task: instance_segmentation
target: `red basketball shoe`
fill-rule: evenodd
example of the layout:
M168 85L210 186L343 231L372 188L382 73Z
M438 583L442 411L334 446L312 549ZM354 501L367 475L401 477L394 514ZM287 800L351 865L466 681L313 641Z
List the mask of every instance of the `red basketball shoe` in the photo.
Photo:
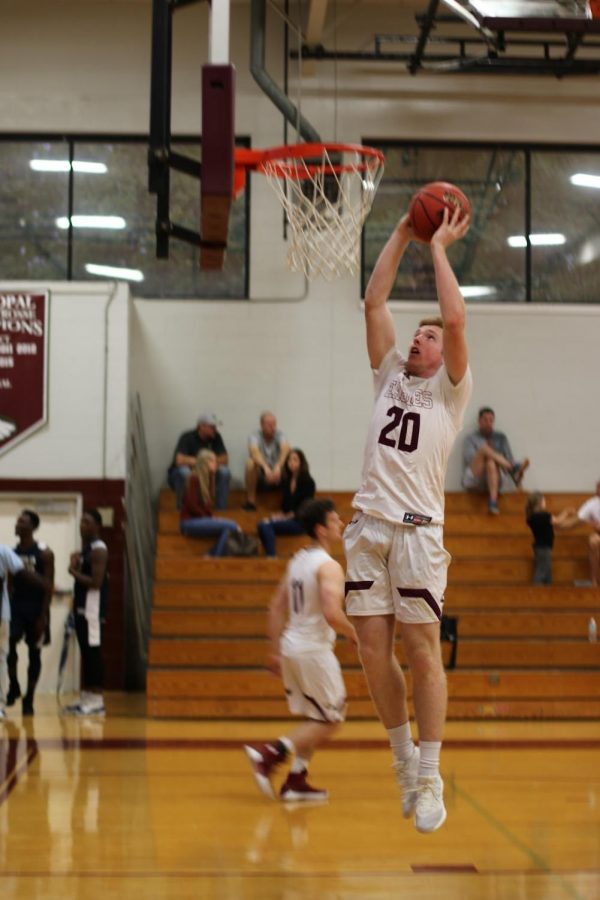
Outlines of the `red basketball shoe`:
M256 783L261 793L270 798L275 800L275 795L270 779L275 770L286 758L288 752L282 752L272 745L268 743L262 744L244 745L244 750L251 765Z
M281 800L285 802L308 801L324 801L328 799L328 791L312 787L307 782L307 770L305 769L300 772L290 772L285 782L281 787L280 796Z

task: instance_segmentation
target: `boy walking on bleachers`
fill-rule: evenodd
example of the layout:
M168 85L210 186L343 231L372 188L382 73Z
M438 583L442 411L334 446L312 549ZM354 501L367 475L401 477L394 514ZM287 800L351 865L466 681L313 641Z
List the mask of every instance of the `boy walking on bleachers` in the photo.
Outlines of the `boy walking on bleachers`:
M568 528L575 513L575 509L566 509L557 515L552 515L546 508L546 500L542 493L535 491L529 495L526 506L526 521L533 534L534 567L533 584L552 584L552 550L554 543L554 527L563 528Z

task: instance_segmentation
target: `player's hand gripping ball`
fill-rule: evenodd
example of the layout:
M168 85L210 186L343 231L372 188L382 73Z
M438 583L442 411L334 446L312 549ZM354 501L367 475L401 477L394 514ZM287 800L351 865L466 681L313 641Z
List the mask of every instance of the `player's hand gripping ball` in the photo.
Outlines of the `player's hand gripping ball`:
M471 214L471 205L465 194L457 187L451 183L438 181L427 184L416 192L411 199L408 212L412 229L416 237L423 241L428 243L443 221L444 208L449 209L449 217L451 217L457 207L462 211L458 221Z

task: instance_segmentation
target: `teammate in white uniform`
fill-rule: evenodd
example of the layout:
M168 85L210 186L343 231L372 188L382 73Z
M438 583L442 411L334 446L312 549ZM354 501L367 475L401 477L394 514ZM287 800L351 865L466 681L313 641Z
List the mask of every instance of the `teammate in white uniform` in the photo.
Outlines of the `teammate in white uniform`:
M452 217L447 214L430 242L441 318L424 319L418 326L405 360L396 348L395 325L387 303L403 253L414 236L407 215L402 218L379 256L366 290L365 309L368 354L374 371L375 405L367 437L362 482L352 504L358 511L343 535L347 560L346 609L356 628L363 667L379 717L389 733L405 818L415 814L416 829L424 833L440 828L446 817L439 761L447 701L447 689L440 648L440 623L449 557L443 545L444 484L449 453L460 428L472 388L464 330L465 304L445 250L467 233L468 220L458 221L458 209ZM394 652L395 622L400 620L403 649L412 677L414 707L419 736L419 750L413 744L407 706L405 679Z
M600 479L596 485L596 494L583 503L578 511L576 521L582 521L588 523L594 528L594 532L589 536L589 547L590 575L592 586L598 587L600 583Z
M275 798L271 777L276 768L291 754L296 754L290 771L279 793L282 801L325 800L328 792L313 787L307 783L308 763L316 749L329 741L346 715L346 693L339 663L333 650L337 632L357 644L356 633L343 611L344 583L343 569L330 555L332 543L341 539L342 522L331 500L310 500L300 509L299 518L312 543L294 555L272 599L269 612L269 634L271 645L269 669L282 677L290 711L307 719L292 734L267 743L244 745L258 788L268 797Z

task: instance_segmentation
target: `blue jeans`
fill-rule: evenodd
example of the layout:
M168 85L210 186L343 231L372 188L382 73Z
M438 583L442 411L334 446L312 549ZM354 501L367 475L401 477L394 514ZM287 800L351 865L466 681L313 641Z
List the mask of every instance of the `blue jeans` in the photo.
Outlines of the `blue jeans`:
M199 537L219 536L217 542L208 555L216 557L222 556L227 538L228 532L238 530L238 526L236 522L231 520L209 517L203 517L184 520L180 523L180 529L182 534L186 536Z
M228 501L231 474L228 466L220 465L217 470L215 481L215 505L217 509L227 509ZM177 510L181 508L183 492L186 480L191 471L190 467L184 466L173 467L168 470L167 477L168 484L176 495L176 502Z
M276 535L299 535L305 532L300 522L292 518L293 519L269 520L261 521L257 527L258 535L265 550L266 555L272 557L276 556Z
M552 584L552 551L551 547L534 546L533 550L534 554L534 567L533 584Z

